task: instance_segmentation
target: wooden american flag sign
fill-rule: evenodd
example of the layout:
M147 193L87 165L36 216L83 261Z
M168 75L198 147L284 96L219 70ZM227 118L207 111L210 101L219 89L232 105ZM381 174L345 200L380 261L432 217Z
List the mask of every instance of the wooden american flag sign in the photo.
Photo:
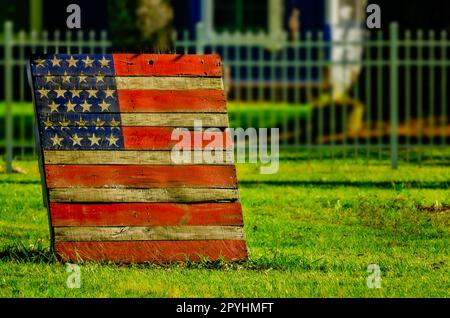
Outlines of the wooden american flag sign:
M162 262L196 260L206 257L210 259L242 260L247 258L241 205L239 200L235 167L229 159L233 148L223 142L219 148L221 156L212 163L176 163L171 158L171 150L177 142L171 139L173 130L179 127L193 127L195 120L201 120L203 127L219 127L225 136L224 128L229 127L225 94L223 89L221 60L217 55L169 55L147 54L77 55L54 54L33 57L30 62L29 74L32 81L37 122L44 195L49 212L53 249L61 259L74 261L87 260L122 262ZM206 142L190 143L186 145L193 153L205 151Z

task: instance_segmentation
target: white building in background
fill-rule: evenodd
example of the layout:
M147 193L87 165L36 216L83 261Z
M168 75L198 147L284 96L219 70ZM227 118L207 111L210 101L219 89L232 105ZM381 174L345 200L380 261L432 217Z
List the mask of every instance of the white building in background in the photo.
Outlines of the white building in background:
M335 43L325 52L325 58L335 63L329 69L334 98L338 98L346 95L361 71L361 65L363 50L364 23L366 18L365 9L368 0L184 0L173 2L176 19L175 27L181 35L184 29L196 34L196 39L202 43L212 45L247 45L262 46L271 51L275 52L283 48L287 41L303 41L306 31L311 31L316 36L320 30L324 35L324 41ZM280 80L265 74L267 82ZM250 78L240 78L240 82L247 81L252 82L258 79ZM319 78L312 78L309 82L316 82ZM304 83L309 79L301 78L300 82ZM228 55L229 60L237 57ZM317 59L316 54L312 59Z

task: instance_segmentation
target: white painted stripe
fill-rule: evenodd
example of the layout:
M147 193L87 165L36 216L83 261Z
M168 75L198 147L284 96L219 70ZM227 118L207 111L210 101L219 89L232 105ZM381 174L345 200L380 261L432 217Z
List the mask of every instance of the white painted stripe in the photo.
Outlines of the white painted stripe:
M139 126L143 127L147 126L160 127L193 127L196 121L200 123L204 127L208 127L221 128L228 127L228 114L216 114L194 113L121 113L121 126Z
M149 89L156 90L187 90L210 89L216 89L220 90L224 89L222 78L198 77L116 77L116 89L142 90Z
M160 203L176 202L180 203L185 202L226 202L238 200L238 191L234 189L202 188L153 188L149 189L101 188L78 188L59 188L49 189L49 194L50 202L101 202L105 203L110 202L120 202L127 203L134 202L138 203L140 202L147 203L151 202Z
M54 227L56 241L62 242L65 241L73 241L77 242L84 241L133 241L172 240L170 241L179 240L244 240L245 236L242 226L156 226L142 227Z
M97 164L108 165L198 165L234 165L234 154L232 150L218 152L214 152L209 156L205 156L202 151L188 151L179 155L187 154L181 158L173 160L171 151L119 151L97 150L85 150L81 151L73 150L66 151L54 150L45 150L44 153L45 164L59 165L64 164L93 165Z

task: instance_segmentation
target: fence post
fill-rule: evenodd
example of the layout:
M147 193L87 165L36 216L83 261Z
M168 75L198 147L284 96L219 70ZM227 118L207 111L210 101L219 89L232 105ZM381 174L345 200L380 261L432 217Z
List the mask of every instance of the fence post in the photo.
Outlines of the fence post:
M392 169L396 169L398 166L398 148L399 146L398 131L399 93L399 65L398 61L399 57L399 52L398 48L399 42L399 27L398 23L392 23L390 26L390 129L390 141L391 161L391 165Z
M5 100L5 123L6 129L5 133L6 149L6 167L7 173L12 173L13 145L13 118L12 109L13 89L12 85L13 79L13 62L12 58L13 44L13 23L10 21L6 21L4 25L4 78Z
M105 30L102 30L101 33L100 37L101 37L100 43L101 53L104 54L105 54L109 45L108 46L107 33Z
M196 26L196 30L195 34L196 40L195 39L196 47L196 54L203 54L204 52L204 47L205 27L203 23L203 22L199 22Z

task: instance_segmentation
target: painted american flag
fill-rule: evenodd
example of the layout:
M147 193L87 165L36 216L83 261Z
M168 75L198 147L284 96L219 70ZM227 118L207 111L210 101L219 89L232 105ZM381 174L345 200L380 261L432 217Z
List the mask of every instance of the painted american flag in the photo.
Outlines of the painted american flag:
M30 68L39 133L44 196L49 210L52 244L57 255L66 260L93 260L123 262L163 262L202 258L234 260L246 259L247 253L243 228L242 211L239 200L235 167L229 159L233 149L227 141L228 117L222 79L222 65L218 55L167 55L145 54L81 55L51 54L32 57ZM211 162L173 162L170 151L179 142L172 139L172 132L179 127L193 128L195 121L201 121L203 128L215 127L220 129L214 148L220 154ZM183 140L182 146L193 154L203 153L209 142L205 140L197 144L193 139Z

